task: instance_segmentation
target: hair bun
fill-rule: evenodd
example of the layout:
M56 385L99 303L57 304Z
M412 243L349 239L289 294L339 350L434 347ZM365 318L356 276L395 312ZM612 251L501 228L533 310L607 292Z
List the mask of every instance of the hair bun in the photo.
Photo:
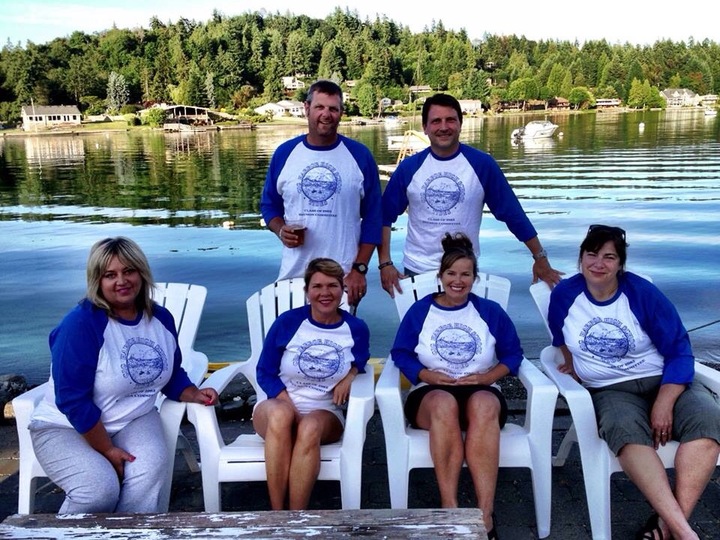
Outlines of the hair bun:
M446 232L442 240L443 252L457 251L468 251L474 255L474 251L472 242L463 232L457 232L453 234Z

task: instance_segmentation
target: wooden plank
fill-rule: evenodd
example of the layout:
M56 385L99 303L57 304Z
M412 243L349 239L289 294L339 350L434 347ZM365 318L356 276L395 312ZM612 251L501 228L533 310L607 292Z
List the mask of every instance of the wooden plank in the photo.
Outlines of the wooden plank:
M352 537L406 539L452 538L463 539L488 539L479 509L424 509L392 510L388 509L279 511L224 513L108 514L90 514L59 516L47 514L15 515L8 517L0 526L0 539L77 539L116 540L123 539L154 540L196 538L229 539L247 538L255 540L283 538L288 540L322 536L323 540L343 539Z

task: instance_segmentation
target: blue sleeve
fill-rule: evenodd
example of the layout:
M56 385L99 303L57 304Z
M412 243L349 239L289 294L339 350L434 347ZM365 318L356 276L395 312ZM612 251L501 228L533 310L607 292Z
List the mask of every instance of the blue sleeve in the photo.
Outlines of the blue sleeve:
M361 225L359 242L365 244L381 245L382 241L382 221L381 190L377 165L369 149L356 141L341 136L344 143L353 156L363 175L363 190L364 194L360 204Z
M362 320L348 313L343 311L343 316L350 328L354 343L352 350L353 361L352 365L356 367L359 373L365 373L365 367L370 357L369 340L369 329L366 323Z
M510 317L500 305L493 301L480 298L471 293L470 298L477 311L487 324L490 332L496 340L495 349L495 354L499 362L508 367L511 375L517 375L520 366L524 355L516 329Z
M509 182L494 158L490 155L467 146L460 145L465 156L471 164L482 184L485 194L485 202L496 219L505 223L512 234L521 242L525 242L537 236L537 232L527 216Z
M173 336L175 343L175 350L171 377L167 384L161 390L162 393L172 400L178 401L182 392L189 386L194 386L194 384L189 378L186 372L182 366L182 353L178 344L178 338L174 319L171 313L165 308L155 304L153 314Z
M559 347L565 344L563 332L564 322L568 315L570 308L579 294L583 293L584 287L584 279L581 274L577 274L569 278L561 280L552 290L550 297L548 312L548 323L552 336L552 346Z
M410 307L400 323L391 352L393 361L407 379L414 385L419 384L419 372L426 367L419 360L415 351L422 328L428 312L432 304L432 295L427 296L416 302Z
M304 136L301 136L285 142L278 147L272 156L266 176L265 182L261 196L260 205L260 210L264 221L267 224L276 217L284 218L284 202L281 196L277 190L277 180L291 152Z
M299 327L309 314L309 305L284 312L276 319L267 333L256 369L257 383L269 399L273 398L286 389L280 377L280 369L282 357L288 344Z
M385 188L382 197L382 212L383 226L391 226L397 219L401 215L405 212L409 204L407 193L408 187L415 173L424 160L424 156L428 155L431 150L427 149L420 153L402 160L393 173Z
M101 418L101 410L94 404L94 385L99 353L103 345L103 334L108 321L106 314L85 300L82 304L71 311L51 333L49 338L52 360L51 369L54 386L56 406L66 417L75 430L82 434L90 430Z
M670 301L655 285L641 277L631 273L625 273L623 279L626 285L624 291L628 298L630 307L640 324L664 359L662 384L672 383L677 384L690 384L694 376L694 358L688 334L675 307Z

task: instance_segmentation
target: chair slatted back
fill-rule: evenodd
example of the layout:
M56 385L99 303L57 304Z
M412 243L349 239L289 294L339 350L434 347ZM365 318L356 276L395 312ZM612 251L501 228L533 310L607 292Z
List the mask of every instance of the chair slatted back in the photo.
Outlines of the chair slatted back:
M402 280L403 294L395 294L395 305L401 320L409 308L414 302L431 293L442 292L442 286L439 278L435 272L430 272ZM503 309L507 309L511 285L510 279L486 273L479 273L472 290L477 296L497 302Z

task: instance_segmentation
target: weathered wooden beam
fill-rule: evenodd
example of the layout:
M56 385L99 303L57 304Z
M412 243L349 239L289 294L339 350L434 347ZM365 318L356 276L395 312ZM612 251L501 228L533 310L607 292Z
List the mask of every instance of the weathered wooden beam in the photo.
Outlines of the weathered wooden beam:
M379 538L406 539L487 539L480 510L468 508L456 509L422 509L392 510L388 509L279 511L222 513L110 514L57 516L48 514L14 515L7 518L0 526L0 539L73 539L116 540L128 538L154 540L195 538L230 539L246 538L255 540L284 538L288 540L320 537L324 540L331 540L361 537L365 539Z

